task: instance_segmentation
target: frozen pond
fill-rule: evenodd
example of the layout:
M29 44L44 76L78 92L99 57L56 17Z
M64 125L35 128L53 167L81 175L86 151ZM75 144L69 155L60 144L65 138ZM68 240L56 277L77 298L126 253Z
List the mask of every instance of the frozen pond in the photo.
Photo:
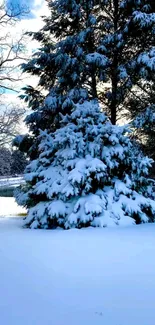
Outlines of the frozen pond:
M26 209L21 208L23 207L18 206L13 197L0 197L0 216L4 216L8 215L13 216L21 214L26 213Z

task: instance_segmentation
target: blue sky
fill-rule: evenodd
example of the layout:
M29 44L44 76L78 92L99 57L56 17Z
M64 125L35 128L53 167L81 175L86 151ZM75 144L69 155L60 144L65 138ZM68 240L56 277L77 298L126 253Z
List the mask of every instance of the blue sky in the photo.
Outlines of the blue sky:
M47 4L48 3L44 0L4 0L7 7L7 8L11 7L15 10L23 7L26 6L27 10L28 8L30 13L20 17L21 19L17 21L17 22L10 30L10 25L7 26L8 30L8 34L10 35L10 40L13 39L20 39L21 35L27 31L37 31L42 27L43 23L43 21L41 17L42 15L46 15L48 11ZM29 76L24 76L22 81L16 83L15 87L20 90L20 88L24 87L26 83L27 84L33 85L34 87L37 82L36 78L33 77L28 75ZM26 44L26 56L31 57L34 51L38 48L39 44L36 42L31 40L27 43ZM8 90L5 89L5 94L7 97L7 101L13 102L15 101L16 103L17 94L16 92ZM20 73L14 69L15 78L18 79L17 75ZM17 62L19 63L17 64L22 64L22 60ZM14 85L10 84L8 85L11 87ZM7 29L6 32L7 34Z
M4 0L7 7L11 6L15 10L20 7L27 6L25 7L29 9L29 14L20 17L21 19L17 21L15 25L10 27L8 24L7 28L8 26L8 33L10 36L10 40L13 39L20 39L21 35L27 31L31 31L35 32L39 30L43 25L43 21L41 17L41 16L45 15L46 16L49 12L47 6L47 2L44 0ZM39 80L35 77L30 75L24 75L22 81L16 82L15 87L19 90L27 84L28 84L35 87L38 81ZM36 41L32 40L30 41L29 41L25 44L26 48L26 56L31 57L34 52L39 46L39 45ZM5 102L7 97L7 102L16 102L17 98L17 93L13 91L10 91L5 89L5 96L6 94ZM19 71L14 70L15 78L18 79L18 77ZM22 60L17 62L19 63L17 64L22 64ZM12 87L12 84L10 84L10 87ZM7 29L6 32L7 34Z
M29 15L29 19L34 18L37 14L37 13L43 6L45 2L45 0L6 0L8 7L10 6L8 5L12 5L14 9L15 8L24 7L28 8L30 12Z

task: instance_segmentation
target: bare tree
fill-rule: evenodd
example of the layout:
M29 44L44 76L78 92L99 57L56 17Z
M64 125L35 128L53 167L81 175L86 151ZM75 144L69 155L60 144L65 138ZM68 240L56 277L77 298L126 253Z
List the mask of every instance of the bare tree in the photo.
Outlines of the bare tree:
M0 94L4 93L5 89L10 90L19 91L15 90L14 83L15 81L19 81L20 75L19 65L24 59L24 36L19 34L13 37L11 33L13 29L19 21L22 15L24 15L28 12L26 8L20 7L15 8L10 6L7 10L4 1L0 6Z
M18 108L12 104L11 104L6 107L0 106L2 107L0 110L0 147L8 145L12 140L21 130L21 124L25 110L21 107L18 107Z
M25 110L18 103L17 105L7 102L3 96L4 92L12 91L18 93L20 78L21 80L21 72L19 67L21 63L25 60L24 45L24 35L22 31L18 30L18 24L22 16L25 16L28 12L27 7L14 7L12 6L6 7L6 3L0 1L0 96L0 148L7 145L12 141L13 137L17 135L19 131L23 115Z

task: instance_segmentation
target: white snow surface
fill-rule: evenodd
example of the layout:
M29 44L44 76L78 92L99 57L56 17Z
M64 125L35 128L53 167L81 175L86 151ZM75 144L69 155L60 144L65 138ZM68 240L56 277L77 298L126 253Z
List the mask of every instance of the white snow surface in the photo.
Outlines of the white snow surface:
M111 228L90 228L79 230L31 230L22 228L23 220L18 217L0 217L0 259L1 263L0 272L0 323L4 325L108 325L154 325L155 311L155 224L146 224L138 226ZM10 199L2 199L11 203Z
M22 208L23 207L18 206L13 197L8 198L4 197L0 197L0 216L7 216L7 215L11 216L23 213L26 213L26 209Z

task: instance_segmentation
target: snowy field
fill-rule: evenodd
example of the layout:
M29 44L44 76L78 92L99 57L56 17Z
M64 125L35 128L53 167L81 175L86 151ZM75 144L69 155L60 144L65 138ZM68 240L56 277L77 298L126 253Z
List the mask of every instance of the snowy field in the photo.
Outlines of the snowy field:
M18 217L0 217L0 224L0 324L5 325L155 325L155 224L150 224L125 228L71 230L67 231L59 230L51 231L22 229L22 219ZM19 212L19 207L16 211L14 200L3 199L9 213L9 206L13 208L13 213ZM0 200L0 209L2 206L2 199Z

